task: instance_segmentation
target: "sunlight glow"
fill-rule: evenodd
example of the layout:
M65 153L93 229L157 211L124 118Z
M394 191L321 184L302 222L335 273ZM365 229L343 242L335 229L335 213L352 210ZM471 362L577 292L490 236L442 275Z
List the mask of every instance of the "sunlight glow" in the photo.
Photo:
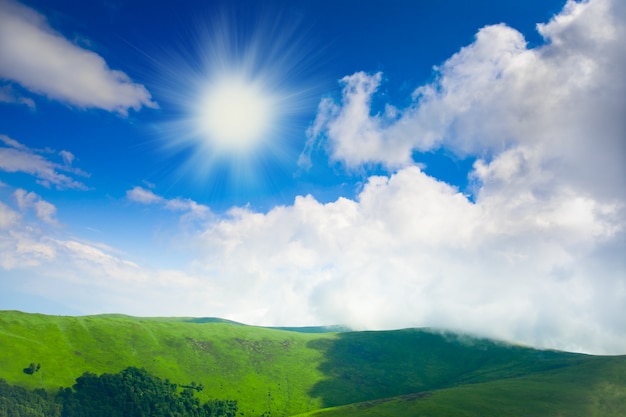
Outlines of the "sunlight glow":
M213 144L222 150L241 152L249 151L261 142L267 136L267 132L272 124L275 111L273 101L269 94L265 93L260 86L241 77L219 80L207 90L198 110L198 120L201 130Z
M254 8L242 10L226 8L222 14L217 13L201 22L184 43L174 45L164 57L154 61L160 71L158 83L159 90L158 99L164 111L171 115L168 121L157 126L164 150L176 165L172 171L177 181L190 176L201 182L207 193L225 194L236 196L262 191L265 187L276 187L276 177L294 169L306 139L306 124L301 117L315 110L319 99L320 85L316 73L320 61L315 59L315 50L304 43L297 19L286 21L277 26L281 12Z

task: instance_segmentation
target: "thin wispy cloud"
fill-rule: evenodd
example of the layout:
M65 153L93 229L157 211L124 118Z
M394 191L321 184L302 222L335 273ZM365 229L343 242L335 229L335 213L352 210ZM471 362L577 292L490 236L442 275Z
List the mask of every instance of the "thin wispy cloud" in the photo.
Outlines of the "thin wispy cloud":
M16 92L14 86L8 84L0 86L0 103L15 103L27 106L31 109L35 109L36 107L34 100L28 97L25 97Z
M58 189L73 189L86 190L87 186L83 183L73 178L73 176L85 177L90 175L79 169L72 167L73 155L67 151L61 151L60 154L64 163L55 162L49 159L50 154L50 150L41 150L31 149L19 142L5 135L0 135L0 140L5 146L0 147L0 170L9 173L23 172L32 175L37 178L38 183L48 188L54 186Z
M198 203L190 199L185 199L178 197L172 199L168 199L157 195L152 191L139 186L137 186L125 192L128 200L133 202L150 205L155 204L160 206L168 210L175 211L186 212L198 217L204 217L210 214L210 208L204 205Z

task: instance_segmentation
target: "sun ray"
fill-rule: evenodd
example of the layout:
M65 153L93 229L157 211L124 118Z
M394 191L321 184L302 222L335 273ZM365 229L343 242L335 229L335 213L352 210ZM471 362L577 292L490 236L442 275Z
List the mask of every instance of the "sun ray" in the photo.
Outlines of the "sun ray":
M272 172L282 172L286 170L267 169L260 164L294 165L304 143L306 126L302 126L302 115L316 107L321 84L311 75L319 64L313 59L315 55L296 34L296 24L277 25L276 20L282 18L276 13L250 13L246 20L233 13L223 13L199 26L192 35L193 42L187 42L165 56L160 65L161 80L156 89L170 112L169 122L158 126L167 153L183 153L189 156L179 168L186 174L179 174L179 178L192 173L197 180L210 181L218 175L229 177L224 182L238 188L268 186L277 183L276 179L263 179Z

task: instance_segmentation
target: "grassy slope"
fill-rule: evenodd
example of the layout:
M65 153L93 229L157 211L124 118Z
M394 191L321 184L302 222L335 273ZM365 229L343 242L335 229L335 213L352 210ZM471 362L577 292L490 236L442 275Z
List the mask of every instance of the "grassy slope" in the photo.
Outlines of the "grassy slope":
M571 417L623 417L626 413L626 356L590 358L573 366L540 372L525 376L482 383L470 384L423 393L403 396L326 409L304 414L299 417L429 417L546 417L550 416Z
M202 399L215 398L237 399L246 415L259 415L269 409L279 416L320 408L321 402L309 396L308 391L323 375L317 369L322 353L306 346L311 339L330 338L334 335L312 335L217 322L201 323L186 322L179 319L140 319L122 316L63 317L25 314L16 312L0 312L0 376L10 383L33 388L38 387L49 389L72 385L75 379L85 371L97 373L117 372L128 366L144 367L153 374L180 384L187 384L193 381L204 384L205 389L199 394ZM41 370L30 377L21 371L31 362L41 363Z
M291 415L321 408L370 401L339 410L327 411L328 415L399 416L488 416L491 405L498 404L498 415L556 415L550 404L562 404L564 416L590 415L604 403L608 409L621 407L626 393L626 357L606 358L537 350L497 343L492 341L421 330L405 330L385 332L303 333L253 327L214 319L159 318L143 319L117 315L76 317L46 316L4 311L0 316L0 376L13 384L51 389L71 385L82 372L116 372L128 366L144 367L153 374L183 384L195 381L206 386L200 397L237 399L246 416L257 416L269 410L273 416ZM41 370L31 377L21 371L31 362L41 362ZM535 414L521 412L519 407L526 402L534 404ZM433 394L420 398L411 394L432 390ZM371 401L400 395L410 396L383 401ZM586 414L572 414L569 409L590 411Z
M339 334L336 339L312 341L325 355L320 368L328 378L316 384L312 393L322 399L324 406L328 407L448 387L462 384L488 381L521 376L540 371L569 366L587 360L587 356L551 351L543 351L486 340L439 332L420 330L402 330L383 332L356 332Z

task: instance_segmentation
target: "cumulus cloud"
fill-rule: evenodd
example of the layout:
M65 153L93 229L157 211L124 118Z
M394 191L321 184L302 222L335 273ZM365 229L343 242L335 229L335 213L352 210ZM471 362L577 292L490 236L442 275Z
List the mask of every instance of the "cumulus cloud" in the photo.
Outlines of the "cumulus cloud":
M83 108L97 108L125 115L129 109L139 110L142 106L157 107L150 94L143 85L135 83L122 71L110 69L104 59L99 55L74 44L55 31L49 26L45 17L34 10L12 0L0 0L0 54L3 58L0 62L0 77L15 82L30 91ZM30 101L26 99L23 103L29 105ZM9 98L14 96L3 94Z
M623 248L623 223L614 207L605 207L576 195L554 196L543 202L531 199L506 206L499 201L471 202L454 188L427 175L416 167L408 167L389 177L372 177L356 200L342 199L324 205L311 197L298 197L292 206L278 207L265 214L237 209L198 236L197 244L205 248L195 267L220 277L220 285L235 293L230 317L262 324L291 323L346 323L357 328L389 328L409 326L438 326L479 333L536 345L600 352L618 352L626 347L626 341L618 330L624 326L626 287L623 262L619 256L607 256L605 265L599 266L598 247Z
M32 149L17 141L5 135L0 135L0 142L6 146L0 146L0 170L11 173L18 172L22 172L35 176L40 184L49 188L52 184L58 189L77 189L84 190L88 188L85 185L69 175L88 176L88 174L81 170L70 166L75 156L67 151L58 152L63 160L63 164L52 161L45 157L50 152Z
M436 69L436 82L415 89L413 104L405 109L385 109L373 114L372 98L381 82L381 74L357 73L342 79L343 91L339 103L329 97L321 102L315 122L309 130L309 141L302 160L306 162L307 153L319 146L324 146L332 159L354 168L366 164L381 164L391 169L413 164L413 151L428 151L444 148L462 157L494 158L505 150L515 147L531 149L545 163L555 162L554 173L568 178L573 184L609 196L618 189L623 198L626 194L623 179L626 175L623 157L626 153L626 121L621 115L626 113L626 84L622 75L626 68L625 17L624 7L614 0L569 1L562 12L549 22L537 26L547 44L529 50L521 33L503 24L485 27L477 33L475 41L461 50Z

